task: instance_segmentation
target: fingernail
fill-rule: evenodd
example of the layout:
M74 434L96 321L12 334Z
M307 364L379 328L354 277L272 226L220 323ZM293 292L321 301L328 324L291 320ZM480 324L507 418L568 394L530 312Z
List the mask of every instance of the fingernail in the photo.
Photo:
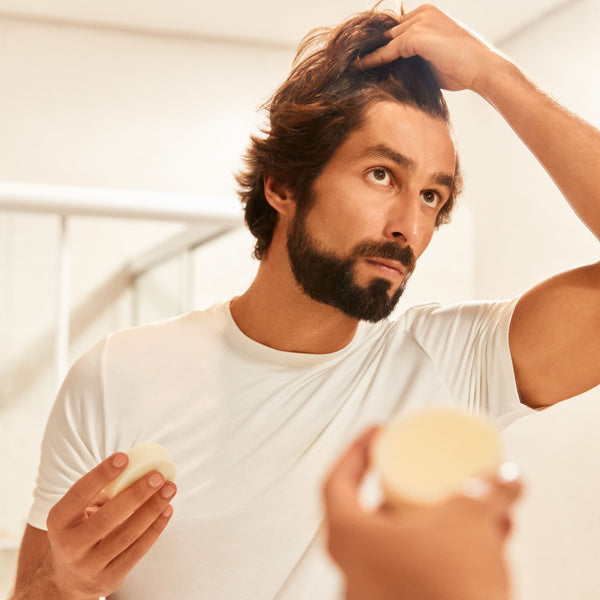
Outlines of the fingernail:
M485 481L481 479L477 478L468 478L463 484L461 488L462 493L466 496L472 498L476 499L481 498L489 492L490 488L489 484Z
M168 498L172 497L175 493L175 488L171 485L166 484L162 489L161 492L162 497L167 498Z
M498 471L498 476L500 480L506 483L510 483L520 478L520 470L517 464L513 462L504 462L500 467Z
M164 482L164 479L162 475L158 473L153 473L151 477L148 480L148 484L153 488L157 488L161 486Z
M166 507L160 515L166 518L167 518L171 516L173 512L173 509L171 505L170 505Z
M128 458L126 454L122 453L116 453L112 459L112 463L114 467L119 468L123 467L128 462Z

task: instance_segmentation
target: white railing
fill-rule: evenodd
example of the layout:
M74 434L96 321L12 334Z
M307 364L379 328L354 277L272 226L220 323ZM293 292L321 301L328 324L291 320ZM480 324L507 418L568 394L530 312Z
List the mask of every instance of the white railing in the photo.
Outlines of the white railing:
M71 216L92 216L160 220L231 225L241 223L241 212L239 202L230 197L212 198L200 195L163 192L34 184L18 182L0 182L0 209Z
M180 291L182 309L188 309L194 306L193 249L241 225L243 221L239 201L230 197L211 198L199 195L163 192L33 184L20 182L0 182L0 210L52 214L59 216L58 279L58 293L55 338L55 361L56 381L59 386L68 370L70 309L70 275L69 218L75 216L88 216L169 221L188 223L189 227L131 262L129 269L134 284L140 276L159 264L175 256L180 255L186 273Z

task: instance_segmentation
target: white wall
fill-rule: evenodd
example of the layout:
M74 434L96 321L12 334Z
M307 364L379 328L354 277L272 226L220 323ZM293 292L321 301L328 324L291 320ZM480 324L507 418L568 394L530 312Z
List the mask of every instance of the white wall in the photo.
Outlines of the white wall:
M501 297L518 295L552 274L599 259L598 242L581 223L570 209L546 173L495 111L480 98L472 94L457 93L449 95L466 178L464 201L472 212L475 225L475 294L476 298ZM597 75L600 68L600 4L595 0L580 0L571 3L503 44L500 48L528 73L539 86L564 105L597 126L600 122L600 80Z
M234 194L233 171L238 168L249 131L256 126L256 109L289 68L292 52L256 46L242 46L0 20L0 77L3 87L0 97L0 179L65 184L194 192L220 197ZM55 217L0 213L0 467L3 472L0 494L0 536L21 533L30 503L44 423L56 389L52 373L52 339L56 299L56 245L58 226ZM182 227L172 224L77 218L70 221L73 305L83 305L88 312L83 333L75 330L71 360L109 331L130 324L130 298L115 284L119 301L107 308L91 296L131 258ZM226 296L243 287L255 268L250 258L251 243L243 231L226 237L229 243L219 261L222 270L197 278L200 300L209 302L207 287L220 279L226 279L212 294ZM178 278L173 269L165 273L151 273L143 282L142 314L164 317L176 304L168 283ZM0 549L0 596L4 590L2 571L7 553ZM227 265L240 251L242 255L229 278ZM246 281L237 274L246 272Z

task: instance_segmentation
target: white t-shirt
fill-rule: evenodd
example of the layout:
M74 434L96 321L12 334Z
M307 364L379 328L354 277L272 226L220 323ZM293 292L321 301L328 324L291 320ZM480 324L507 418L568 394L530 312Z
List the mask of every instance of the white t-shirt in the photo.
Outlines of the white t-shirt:
M157 442L165 446L178 467L178 493L173 501L174 517L155 545L129 575L113 599L305 600L338 598L339 584L336 571L326 557L321 538L320 484L329 467L349 441L371 424L384 422L397 413L428 405L452 403L478 413L486 413L503 425L528 411L518 399L508 344L508 328L516 301L461 304L453 307L430 305L413 308L398 319L373 325L361 323L353 340L344 349L328 354L305 354L278 351L255 342L237 328L226 303L156 324L129 329L111 335L76 362L63 384L50 417L43 442L41 464L28 523L45 530L48 511L82 475L115 451L124 451L141 442Z

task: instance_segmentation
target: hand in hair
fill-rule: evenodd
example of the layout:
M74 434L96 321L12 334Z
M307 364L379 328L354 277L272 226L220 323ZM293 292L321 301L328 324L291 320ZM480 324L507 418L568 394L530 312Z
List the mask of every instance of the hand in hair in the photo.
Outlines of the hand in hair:
M454 91L463 89L480 90L492 64L499 55L497 51L485 43L481 39L433 5L424 5L398 17L400 23L387 31L391 41L373 52L362 57L355 62L355 66L365 69L377 67L391 62L397 59L418 55L429 62L441 88Z
M505 481L496 476L480 481L481 486L475 486L470 494L467 490L433 507L404 512L385 505L375 512L367 512L359 503L358 495L361 482L368 468L369 446L377 429L371 429L355 441L334 467L324 486L324 498L327 518L328 550L345 575L347 600L390 600L402 597L429 600L509 600L509 584L503 551L510 525L509 510L521 491L519 480Z

